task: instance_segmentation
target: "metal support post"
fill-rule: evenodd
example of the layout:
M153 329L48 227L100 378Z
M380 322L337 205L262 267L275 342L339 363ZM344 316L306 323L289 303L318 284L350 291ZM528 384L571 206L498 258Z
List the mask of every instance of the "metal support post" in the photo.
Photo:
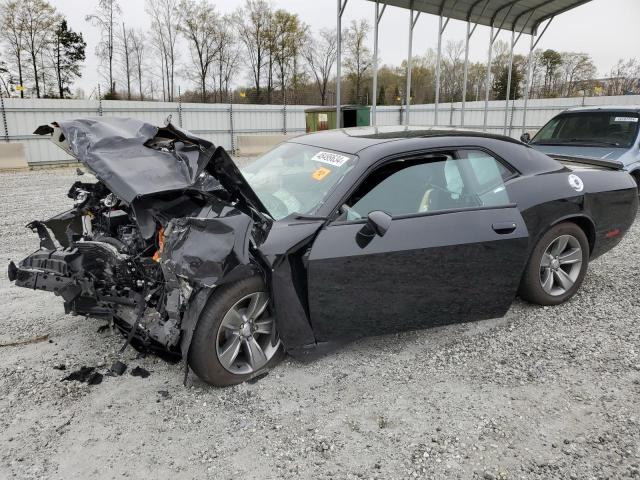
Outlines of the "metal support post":
M505 104L505 112L503 134L507 135L507 125L509 122L509 136L511 133L511 127L513 120L513 109L511 112L511 117L509 120L509 104L511 89L511 84L513 64L513 53L515 46L521 37L524 31L524 26L523 27L515 38L515 29L512 29L511 43L510 48L508 77ZM530 13L524 24L526 26L536 10L534 8ZM515 94L514 96L513 102L515 102Z
M470 30L470 23L471 22L467 21L467 25L465 41L465 54L464 65L463 82L463 86L461 108L461 117L460 122L461 126L464 126L464 119L466 98L468 77L468 64L469 44L471 35Z
M283 92L283 134L287 136L287 109L286 96L286 92Z
M178 123L181 128L183 126L182 111L181 93L181 89L179 85L178 88Z
M523 110L522 129L522 134L524 134L526 130L526 119L528 99L529 97L532 80L531 76L532 74L533 52L538 43L548 28L552 21L554 17L551 17L540 34L536 38L536 34L534 33L531 34L530 46L528 57L528 62L526 78L525 83L525 90Z
M236 153L235 142L235 138L233 112L233 96L232 96L230 105L229 106L229 121L230 129L231 143L230 141L232 155Z
M443 19L442 15L439 15L438 34L437 45L436 68L435 91L434 114L434 125L438 126L438 114L440 95L441 62L441 49L443 30Z
M103 115L102 98L101 93L100 84L98 84L98 116L102 116Z
M3 123L4 138L7 143L9 142L8 124L6 114L4 100L2 92L0 90L0 112L2 117Z
M376 117L377 101L377 93L378 95L377 86L378 64L378 37L379 23L386 8L386 4L383 4L382 10L379 9L379 2L376 0L375 7L374 30L374 43L373 66L373 88L371 116L371 124L376 127L377 123Z
M413 30L421 12L417 12L414 19L413 0L411 0L409 14L409 33L408 50L407 63L406 86L405 98L406 112L404 120L405 125L409 125L410 119L411 78L412 64L412 50Z
M488 109L488 105L490 94L490 90L489 90L491 78L492 49L495 41L498 35L502 29L513 7L518 1L511 3L499 26L498 26L494 36L493 32L494 30L493 20L495 20L495 15L492 19L488 60L486 81L485 84L485 102L483 126L483 131L486 131L487 125Z
M492 58L492 54L494 38L494 28L495 27L491 26L490 34L490 38L488 52L488 58L486 75L485 82L485 99L484 110L483 127L483 131L486 131L487 127L488 111L488 106L490 95L491 70Z
M461 113L461 120L460 122L461 126L464 126L465 118L464 120L467 89L468 75L468 68L469 64L468 62L469 46L470 40L478 25L477 22L471 29L471 21L470 23L471 11L467 18L467 26L465 44L465 59L464 63L463 86L462 98ZM490 0L486 0L480 14L481 16L487 7Z
M336 127L340 129L342 125L341 116L341 50L342 47L341 42L341 24L342 16L348 0L337 0L337 32L336 30L337 40L336 79Z
M512 34L511 38L509 59L508 66L508 74L506 90L505 110L503 131L503 135L506 135L507 126L508 118L509 105L511 86L512 73L513 61L513 52L515 44L515 30L512 30Z

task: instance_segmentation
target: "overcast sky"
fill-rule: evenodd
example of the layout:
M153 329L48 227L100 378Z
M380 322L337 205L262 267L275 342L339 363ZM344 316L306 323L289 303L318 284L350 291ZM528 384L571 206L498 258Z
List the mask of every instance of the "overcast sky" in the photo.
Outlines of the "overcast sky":
M553 22L540 42L538 47L567 51L584 52L591 55L601 75L606 75L615 62L620 58L640 57L640 0L594 0L557 17ZM87 43L87 58L82 78L76 85L82 87L88 96L100 79L97 69L99 62L94 53L99 34L96 28L85 22L85 16L93 11L98 0L50 0L53 5L66 16L72 29L82 32ZM380 24L379 52L382 63L399 64L407 55L408 27L408 11L388 6ZM273 8L282 8L295 13L314 30L326 27L335 28L336 0L272 0ZM437 17L423 14L418 21L414 34L413 54L422 54L430 47L435 49L437 38ZM143 0L122 0L123 20L129 27L149 28L149 21L145 13ZM364 0L349 0L343 18L343 26L354 19L365 18L372 23L374 14L374 3ZM479 26L473 38L470 49L470 60L486 61L489 28ZM465 22L452 20L446 30L444 39L462 40L465 34ZM219 12L229 13L245 2L238 0L214 0ZM526 53L528 46L528 37L523 36L516 48L517 53ZM177 81L184 89L194 87L184 80ZM509 40L510 34L504 31L498 38ZM249 84L248 78L242 78L236 83ZM373 38L369 39L373 50Z

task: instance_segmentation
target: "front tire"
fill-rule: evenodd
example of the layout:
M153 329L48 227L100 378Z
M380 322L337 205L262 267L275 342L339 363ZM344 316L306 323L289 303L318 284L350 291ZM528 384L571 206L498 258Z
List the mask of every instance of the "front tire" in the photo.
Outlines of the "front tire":
M195 330L188 358L189 364L198 377L204 381L215 386L227 386L241 383L270 369L282 359L284 354L277 334L275 322L269 303L269 295L263 280L259 277L251 277L218 288L202 311Z
M587 272L589 257L589 243L583 230L576 224L569 222L565 222L554 226L542 236L534 248L524 273L519 293L522 298L532 303L543 305L557 305L563 303L573 296L580 287Z

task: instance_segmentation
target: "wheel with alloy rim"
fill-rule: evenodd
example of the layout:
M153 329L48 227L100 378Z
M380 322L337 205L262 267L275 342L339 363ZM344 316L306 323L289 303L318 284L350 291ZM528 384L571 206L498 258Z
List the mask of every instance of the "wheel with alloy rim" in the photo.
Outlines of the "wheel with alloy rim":
M542 256L540 264L540 279L541 285L545 292L553 296L563 295L572 288L578 278L582 268L582 249L578 240L571 235L561 235L550 243Z
M189 353L189 363L194 372L203 380L218 387L240 383L267 370L277 363L283 356L281 344L276 329L276 322L270 306L270 299L262 279L258 277L253 277L218 288L205 307L197 323Z
M589 255L589 246L587 238L584 232L577 224L566 222L552 227L538 242L532 253L531 257L524 273L519 293L525 300L542 305L555 305L564 302L574 295L581 285L587 270Z
M269 300L268 295L264 292L256 292L245 296L233 305L223 318L218 331L216 342L216 351L219 361L226 370L233 374L242 375L255 373L264 367L275 354L280 346L279 340L272 342L275 326L274 318L266 311Z

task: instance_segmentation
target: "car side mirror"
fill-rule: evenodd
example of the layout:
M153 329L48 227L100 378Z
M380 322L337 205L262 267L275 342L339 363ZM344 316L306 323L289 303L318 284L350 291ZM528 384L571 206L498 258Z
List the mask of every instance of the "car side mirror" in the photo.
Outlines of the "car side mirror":
M525 143L529 143L531 139L530 133L526 132L522 134L520 138L521 142Z
M356 235L356 243L362 248L366 247L373 239L377 235L381 237L385 235L391 225L392 217L384 211L373 211L368 214L367 221L364 226L360 229Z
M376 235L383 237L386 233L391 225L392 219L390 215L383 211L373 211L368 214L367 220L367 224Z

